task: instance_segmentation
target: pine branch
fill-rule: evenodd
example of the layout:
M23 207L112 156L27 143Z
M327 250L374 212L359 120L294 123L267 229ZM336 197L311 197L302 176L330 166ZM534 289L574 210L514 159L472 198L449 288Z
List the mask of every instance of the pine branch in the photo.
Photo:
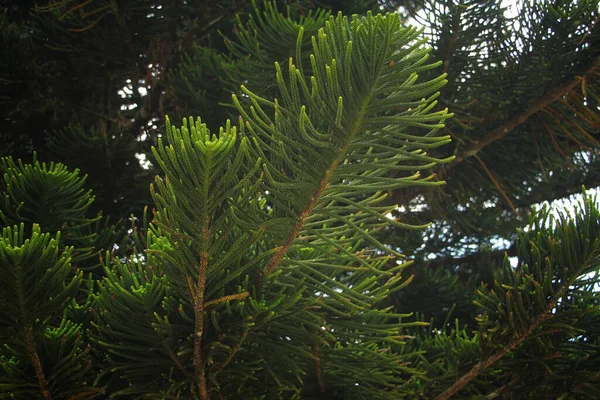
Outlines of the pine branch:
M124 36L125 42L128 50L133 60L136 60L135 65L139 70L138 72L143 75L145 71L145 66L140 63L139 51L134 45L134 38L125 19L123 15L119 9L119 5L117 0L110 0L110 7L116 21L120 29Z
M282 106L268 101L241 87L259 111L246 112L235 96L234 101L245 120L253 122L249 129L262 131L270 140L258 143L259 147L268 148L281 138L270 130L262 130L273 123L260 108L261 103L275 108L275 124L292 125L298 138L290 137L287 141L299 148L293 152L302 154L310 145L329 149L321 156L325 164L319 180L304 206L293 216L295 224L257 277L257 282L261 281L264 273L271 274L277 269L302 232L318 240L326 239L312 232L316 227L334 220L356 232L356 235L375 240L368 231L360 228L359 214L352 214L353 207L361 207L366 217L380 219L380 212L369 211L375 202L365 200L363 206L357 203L345 210L333 206L352 193L364 195L391 186L396 187L427 183L431 177L421 178L418 173L403 178L391 179L380 176L384 168L393 170L395 159L389 159L391 143L369 143L365 132L382 130L386 135L393 124L408 124L424 128L438 128L442 125L425 125L441 117L440 122L444 120L445 110L441 114L417 115L412 107L405 117L399 110L398 115L382 116L377 114L400 100L408 102L416 94L410 89L395 88L385 83L396 67L390 59L398 56L389 50L398 43L392 42L393 36L382 35L379 40L385 41L380 52L369 54L367 50L355 45L360 39L350 41L343 36L357 33L340 33L346 30L342 18L332 19L327 24L327 36L322 29L313 40L314 54L311 58L313 76L311 90L300 69L290 62L289 71L289 86L284 80L281 68L277 64L277 78L282 98ZM400 133L407 146L397 150L415 162L444 162L427 156L421 149L442 145L446 139L430 137L416 148L409 143L417 137ZM280 175L281 183L275 183L271 191L294 183L281 167L271 166L268 175ZM373 62L366 71L354 71L354 64ZM442 77L430 82L432 89L441 87L445 82ZM315 127L312 121L328 121L328 126ZM292 161L285 157L277 163L284 165ZM298 174L298 178L316 173L307 171ZM363 81L358 84L352 82L351 77L358 80L360 75ZM289 192L281 195L289 198L298 195ZM332 240L331 244L342 250L343 246ZM398 67L405 73L402 65L410 61L406 58ZM362 164L352 162L352 158L363 159ZM298 38L298 47L302 42L303 29ZM368 153L371 146L381 153ZM345 180L354 181L354 185L344 185ZM375 59L367 60L361 53ZM333 33L333 42L327 42ZM375 162L379 154L383 159ZM287 167L297 169L293 164ZM344 195L336 195L337 190ZM346 237L355 235L349 232ZM313 223L307 225L309 218ZM349 153L354 155L348 160ZM282 149L274 152L290 150Z
M474 156L484 148L502 138L524 123L531 117L548 106L569 93L585 78L595 73L600 66L600 58L596 58L585 70L583 74L573 77L558 87L548 91L527 109L514 115L501 126L491 131L478 140L470 147L457 156L454 162L454 166L468 158Z
M258 275L257 279L257 283L262 282L263 273L272 274L277 268L303 228L307 218L311 216L314 208L318 204L321 197L330 180L334 170L337 166L345 157L349 141L346 146L340 150L338 156L331 164L324 177L320 183L316 191L311 197L311 199L305 209L300 215L292 231L291 231L283 245L279 247L264 268Z
M17 342L19 349L11 361L24 366L32 364L40 393L44 400L52 400L50 388L58 395L61 390L51 383L53 379L62 378L55 368L57 364L39 352L43 348L40 330L45 329L47 333L51 329L48 323L57 313L62 311L78 290L83 277L82 273L73 274L71 264L72 248L68 248L63 252L58 252L61 241L60 231L52 240L49 233L42 234L39 225L33 225L31 236L25 239L25 224L21 223L19 227L5 227L0 236L0 269L3 279L0 283L0 323L3 327L10 327L19 334L13 340ZM67 364L75 359L74 353L60 354L57 361ZM48 371L52 372L49 377L46 376L42 364L42 359ZM28 380L34 377L21 371L22 376ZM10 349L10 342L5 342L4 347ZM0 361L4 363L6 359L3 353ZM27 386L35 388L35 384L28 382Z
M461 15L464 8L463 2L461 0L456 6L456 14L452 13L451 21L449 24L453 28L448 31L446 39L448 40L447 49L446 47L445 55L443 58L443 67L444 73L448 73L449 71L451 61L455 51L457 37L460 32L461 27L460 25Z
M32 327L28 325L23 328L23 333L27 351L29 355L36 374L41 393L44 399L45 400L52 400L52 396L49 390L47 381L44 373L42 368L41 361L37 352L35 343L33 339Z
M528 338L539 325L553 317L552 311L558 302L565 294L571 283L571 281L563 283L556 293L555 297L547 306L544 312L537 317L526 330L509 343L503 346L501 350L486 359L475 364L471 370L455 382L452 386L442 393L434 398L437 400L445 400L451 397L459 391L466 385L482 373L493 364L502 358Z
M380 242L373 234L388 224L405 225L386 216L392 208L377 205L384 197L381 192L397 187L438 184L416 172L423 167L452 160L431 158L424 150L448 144L449 137L436 135L450 116L446 110L433 112L437 90L446 83L444 74L425 82L418 81L418 73L436 68L440 63L426 64L428 49L423 47L414 28L401 29L398 15L357 18L332 17L312 40L311 75L307 75L290 60L285 72L276 62L277 100L269 101L243 87L244 107L235 95L233 100L241 114L240 137L229 123L213 136L202 122L185 121L180 131L167 122L167 134L153 150L159 166L166 172L166 179L156 178L156 191L150 187L158 208L154 221L166 239L149 250L162 262L165 275L178 294L190 298L194 317L183 315L194 337L191 348L196 394L203 400L218 392L218 376L227 366L243 372L249 364L231 362L248 337L266 347L277 348L277 360L262 354L263 363L278 363L287 358L295 375L316 361L311 351L292 351L280 335L257 338L256 330L279 314L277 321L270 323L270 329L299 329L297 333L285 333L300 343L322 344L321 319L314 313L306 313L305 306L319 304L326 315L334 313L357 321L380 314L371 308L399 283L404 264L389 267L390 254L398 254ZM360 343L395 342L399 323L390 321L382 310L384 338L366 332L360 336ZM233 347L223 342L229 335L218 326L225 321L232 327L231 317L238 319L240 335L232 339ZM374 385L396 379L385 375L365 378ZM381 356L381 363L390 362L386 370L398 368L394 357ZM264 275L282 276L257 290ZM392 169L408 171L394 180L387 177ZM384 255L362 251L367 244L384 251ZM302 319L302 328L285 316L290 313ZM301 59L302 27L297 40L297 57ZM400 102L408 107L388 112ZM348 360L374 357L355 354ZM276 374L282 377L293 372L277 370ZM327 392L320 371L321 391ZM337 381L353 378L338 374ZM283 288L274 293L272 284Z
M597 271L600 252L600 241L598 228L600 219L600 211L597 207L597 199L587 194L575 207L574 215L562 209L555 218L548 207L544 207L537 215L530 217L531 230L519 233L517 244L519 263L516 270L505 260L503 274L496 276L493 289L481 288L474 303L483 310L482 316L476 318L480 328L478 336L482 342L489 340L491 345L501 346L501 350L474 365L472 369L455 382L451 387L436 397L436 400L448 399L503 357L527 340L536 331L536 338L562 333L566 336L561 340L568 340L583 332L573 328L579 318L576 310L571 305L579 301L578 294L582 288L590 288L595 282L595 278L582 278ZM545 350L551 356L560 352ZM545 323L553 318L555 322Z

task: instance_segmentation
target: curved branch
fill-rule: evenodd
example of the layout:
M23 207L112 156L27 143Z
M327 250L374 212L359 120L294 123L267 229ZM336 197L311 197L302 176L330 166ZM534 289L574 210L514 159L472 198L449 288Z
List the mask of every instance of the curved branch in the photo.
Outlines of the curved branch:
M554 299L548 303L543 313L536 318L526 330L496 353L486 359L475 364L471 370L459 379L449 388L439 395L435 397L435 400L447 400L488 368L507 354L523 342L530 336L537 327L547 320L553 317L552 311L558 302L565 294L571 282L566 282L558 290Z
M519 126L526 122L528 119L544 108L566 95L574 89L576 85L580 84L583 78L594 73L600 66L600 58L596 58L582 75L576 75L558 87L548 91L535 102L527 109L514 115L501 126L491 131L481 139L475 141L473 145L462 153L457 155L454 161L454 165L461 162L470 157L474 156L485 147L502 138Z

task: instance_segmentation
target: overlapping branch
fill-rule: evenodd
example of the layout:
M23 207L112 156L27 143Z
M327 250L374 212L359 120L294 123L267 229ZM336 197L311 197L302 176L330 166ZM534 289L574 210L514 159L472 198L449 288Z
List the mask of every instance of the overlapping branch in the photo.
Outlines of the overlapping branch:
M510 118L501 126L494 129L486 134L480 139L474 142L474 144L455 157L454 166L469 158L474 156L484 148L502 138L527 121L531 117L551 104L559 100L570 93L582 80L596 72L600 67L600 58L595 58L582 75L575 76L566 81L561 85L548 91L529 107L525 110L517 113Z

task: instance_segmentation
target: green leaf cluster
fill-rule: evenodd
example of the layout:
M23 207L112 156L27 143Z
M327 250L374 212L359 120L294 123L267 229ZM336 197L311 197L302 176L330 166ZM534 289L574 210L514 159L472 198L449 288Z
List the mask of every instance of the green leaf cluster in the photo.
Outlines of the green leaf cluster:
M366 395L405 384L400 377L416 373L382 350L391 343L402 343L399 327L411 325L400 320L409 316L378 309L376 304L393 291L401 288L403 264L392 261L399 254L381 244L372 233L391 223L403 225L386 217L392 207L380 205L384 192L400 186L439 184L419 175L419 168L442 161L430 157L422 150L446 144L449 138L436 135L448 115L446 111L433 112L435 91L445 83L443 77L420 83L417 74L437 66L426 63L427 53L413 28L401 28L397 15L359 17L331 17L313 40L310 68L306 73L290 59L286 73L276 64L279 97L272 102L242 87L247 107L234 97L241 116L239 127L228 124L213 135L201 120L185 120L180 130L167 123L166 137L160 139L153 153L166 178L158 178L152 192L156 203L155 224L145 262L158 275L126 284L132 272L122 265L110 266L98 300L100 318L98 343L109 348L111 364L131 383L119 393L193 393L201 398L216 393L233 395L243 387L245 395L253 397L296 394L346 396L350 390ZM371 374L357 381L357 365L371 365ZM297 52L301 55L303 31L300 27ZM392 170L405 175L393 180L387 177ZM398 112L389 113L391 104L403 104ZM149 367L156 364L163 366L162 373ZM134 326L147 332L131 334ZM124 265L134 268L136 264L132 259ZM142 347L152 350L141 355Z
M0 284L0 334L3 344L0 354L0 390L18 398L47 398L53 394L62 396L75 395L84 398L93 398L101 389L86 384L86 374L89 369L89 351L81 336L81 326L66 319L66 307L75 296L83 278L83 272L72 273L70 261L73 249L69 247L63 251L59 250L60 233L53 239L49 233L42 233L38 225L34 225L31 234L27 234L23 224L17 226L4 228L0 240L0 268L3 278Z

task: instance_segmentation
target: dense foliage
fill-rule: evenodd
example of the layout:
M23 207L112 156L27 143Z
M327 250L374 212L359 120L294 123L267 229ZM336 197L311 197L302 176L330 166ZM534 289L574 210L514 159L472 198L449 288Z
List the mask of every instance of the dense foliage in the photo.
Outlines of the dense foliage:
M0 228L0 398L40 399L159 398L318 398L322 399L473 398L596 398L600 396L598 273L600 266L600 204L588 190L600 186L599 9L597 0L518 3L510 10L498 1L245 1L68 0L43 2L9 1L1 17L0 98ZM582 192L572 206L536 206Z

